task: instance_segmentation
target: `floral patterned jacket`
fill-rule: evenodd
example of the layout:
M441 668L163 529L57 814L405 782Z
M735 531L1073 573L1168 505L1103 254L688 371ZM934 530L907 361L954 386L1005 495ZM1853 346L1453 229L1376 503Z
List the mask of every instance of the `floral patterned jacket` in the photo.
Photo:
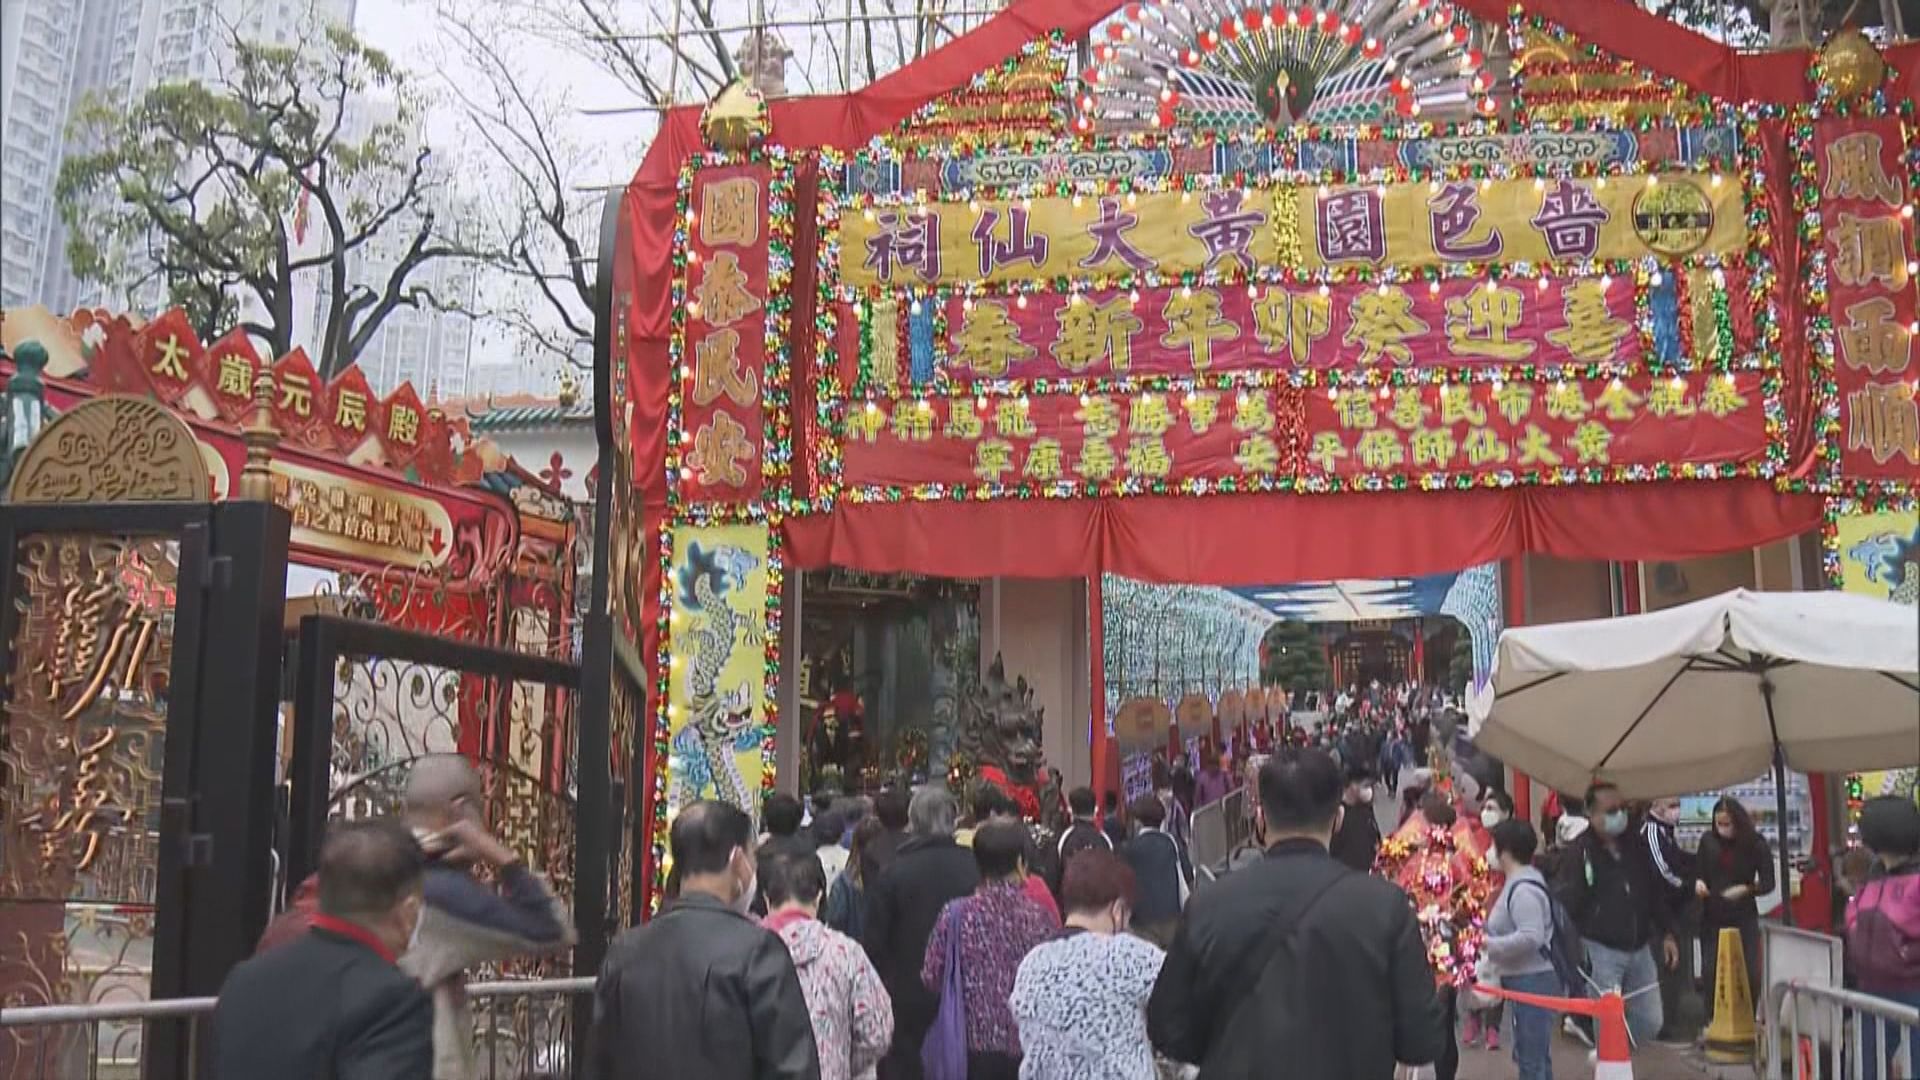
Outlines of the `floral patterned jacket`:
M853 939L802 913L784 910L770 915L762 924L779 935L790 951L806 1001L818 1051L821 1080L871 1080L893 1037L894 1021L890 997L863 949Z

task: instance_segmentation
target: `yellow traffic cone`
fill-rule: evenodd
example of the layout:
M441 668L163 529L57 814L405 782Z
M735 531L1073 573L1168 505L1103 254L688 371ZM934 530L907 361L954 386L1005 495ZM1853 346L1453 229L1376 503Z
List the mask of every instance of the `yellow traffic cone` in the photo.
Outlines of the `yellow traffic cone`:
M1715 979L1714 1012L1707 1032L1706 1051L1710 1061L1733 1064L1751 1062L1754 1056L1756 1035L1751 990L1748 984L1742 940L1738 929L1726 928L1719 931Z

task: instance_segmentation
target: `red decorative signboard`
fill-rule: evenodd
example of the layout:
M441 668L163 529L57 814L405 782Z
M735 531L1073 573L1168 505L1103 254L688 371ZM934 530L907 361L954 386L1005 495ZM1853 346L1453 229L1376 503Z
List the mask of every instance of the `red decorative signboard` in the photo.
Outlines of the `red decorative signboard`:
M769 356L769 189L772 178L769 166L755 163L698 169L692 175L686 212L687 262L679 316L685 321L680 360L681 425L687 436L681 454L683 497L729 504L754 502L764 487L763 393Z
M420 485L350 465L323 448L286 441L276 448L271 465L274 502L288 509L292 517L291 547L298 558L327 566L443 572L450 583L482 585L491 580L518 544L519 524L508 504L498 497L462 487ZM230 498L246 460L246 445L232 428L182 409L180 415L193 430L211 474L216 498ZM49 379L49 403L65 410L86 399L91 387ZM335 386L360 385L344 380Z
M936 339L937 366L956 382L1009 378L1204 374L1211 371L1515 364L1633 364L1643 361L1648 346L1636 322L1636 284L1628 277L1481 283L1464 279L1413 285L1342 284L1327 286L1189 287L969 299L949 296L944 302L945 335ZM905 334L905 321L894 319L886 331Z
M843 452L844 478L850 488L917 487L934 484L966 488L999 485L1049 489L1114 488L1127 483L1221 481L1245 476L1289 476L1297 467L1299 418L1299 394L1290 390L1255 389L1241 393L1056 395L1032 397L906 399L857 407L850 415Z
M263 361L243 331L237 330L204 347L182 311L170 309L132 335L129 349L120 330L110 330L89 367L89 379L104 391L152 395L186 414L240 425L253 408L254 381L263 369L271 371L274 381L271 408L284 444L354 461L358 465L379 465L429 484L463 484L479 479L478 462L464 460L455 443L456 428L440 409L426 407L408 382L383 398L375 393L357 367L350 366L329 381L322 380L304 351L297 348L271 365Z
M1913 362L1916 311L1913 208L1908 201L1902 123L1897 117L1824 119L1815 124L1813 155L1818 184L1834 377L1840 412L1840 471L1851 480L1911 480L1920 475L1920 405L1916 405L1916 373Z
M1763 374L1741 372L1542 382L1496 381L1335 388L1251 387L1242 390L903 399L862 404L848 417L842 476L853 498L990 496L1016 490L1047 496L1146 491L1320 490L1380 486L1450 487L1552 481L1623 481L1753 474L1767 457L1768 435Z
M1495 382L1315 392L1308 395L1306 469L1311 488L1315 477L1470 475L1477 478L1556 473L1622 480L1660 478L1664 463L1682 462L1681 475L1732 475L1765 459L1767 437L1761 375L1754 373L1630 377L1602 382L1567 380L1548 383Z

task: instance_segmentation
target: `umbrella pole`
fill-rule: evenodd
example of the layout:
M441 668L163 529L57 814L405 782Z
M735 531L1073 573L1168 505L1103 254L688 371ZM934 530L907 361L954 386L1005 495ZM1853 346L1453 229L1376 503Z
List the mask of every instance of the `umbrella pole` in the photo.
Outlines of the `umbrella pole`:
M1788 807L1787 792L1788 780L1782 745L1778 733L1773 700L1775 689L1770 679L1763 674L1760 685L1773 745L1773 768L1776 791L1777 853L1782 918L1785 925L1791 927L1795 924L1791 905L1792 895L1790 871L1791 859L1788 841Z

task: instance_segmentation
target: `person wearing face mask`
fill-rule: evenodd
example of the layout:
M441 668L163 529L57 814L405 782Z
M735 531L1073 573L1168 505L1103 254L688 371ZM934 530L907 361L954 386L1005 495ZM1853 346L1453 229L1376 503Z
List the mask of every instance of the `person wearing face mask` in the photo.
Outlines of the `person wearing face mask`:
M459 754L438 754L419 758L410 771L404 797L408 823L428 857L424 880L425 910L418 937L401 961L403 969L433 993L435 1010L435 1080L470 1080L478 1075L471 1016L465 993L465 973L476 966L559 952L577 940L565 905L542 879L528 870L517 855L488 832L481 815L484 794L479 773ZM481 866L491 868L494 884L485 883L475 872Z
M1032 949L1019 964L1008 1005L1017 1024L1023 1055L1021 1080L1079 1080L1095 1076L1107 1080L1154 1080L1156 1073L1146 1027L1146 1005L1166 954L1157 946L1127 932L1137 878L1127 864L1111 853L1097 850L1078 853L1067 867L1062 887L1067 919L1061 935Z
M1545 879L1532 864L1538 841L1531 824L1509 818L1489 825L1498 868L1504 878L1503 889L1487 913L1483 952L1499 970L1502 987L1512 991L1558 997L1566 992L1547 953L1553 936L1551 899ZM1513 1009L1513 1053L1519 1080L1552 1080L1551 1045L1553 1014L1544 1008L1516 1003ZM1488 1050L1496 1049L1490 1032Z
M317 906L307 930L235 967L225 980L214 1012L212 1074L221 1079L333 1077L339 1080L428 1080L433 1064L433 1005L426 991L395 964L418 926L422 905L423 852L405 828L392 820L374 820L331 824L321 849L315 889Z
M1369 760L1364 757L1355 757L1346 769L1346 785L1343 791L1342 802L1345 808L1340 827L1334 834L1330 846L1332 856L1353 870L1365 873L1372 871L1382 839L1373 803L1377 777Z
M1468 1010L1463 1024L1462 1041L1469 1047L1480 1043L1483 1032L1486 1050L1498 1051L1500 1043L1500 1034L1505 1012L1504 1004L1497 1000L1485 1009ZM1483 793L1478 820L1482 831L1475 835L1485 850L1493 850L1493 830L1513 817L1513 803L1510 795L1498 788L1489 788Z
M622 933L611 947L595 985L591 1075L605 1077L640 1075L711 1080L819 1080L821 1071L807 1000L786 943L746 915L758 890L752 821L744 811L724 802L700 800L681 809L670 826L669 846L680 884L679 900L650 922Z
M1694 1000L1691 961L1694 954L1694 857L1678 843L1675 833L1681 805L1677 796L1651 800L1644 816L1640 837L1656 874L1660 878L1682 962L1672 969L1663 969L1659 975L1665 1023L1658 1041L1691 1044L1694 1032L1692 1019L1699 1011Z
M1627 1024L1636 1043L1642 1045L1656 1037L1664 1021L1664 1009L1657 987L1659 966L1677 967L1679 952L1663 890L1665 885L1655 872L1643 846L1631 832L1631 822L1619 789L1610 783L1598 782L1589 789L1585 802L1592 825L1564 849L1558 872L1555 889L1582 934L1594 984L1602 989L1618 987L1626 998Z
M1745 805L1730 796L1723 796L1714 806L1713 827L1702 836L1697 848L1695 894L1702 901L1701 940L1705 979L1716 979L1720 930L1735 928L1740 934L1751 999L1757 1005L1765 999L1760 978L1760 930L1757 898L1772 892L1776 884L1775 859L1765 838L1759 834Z

